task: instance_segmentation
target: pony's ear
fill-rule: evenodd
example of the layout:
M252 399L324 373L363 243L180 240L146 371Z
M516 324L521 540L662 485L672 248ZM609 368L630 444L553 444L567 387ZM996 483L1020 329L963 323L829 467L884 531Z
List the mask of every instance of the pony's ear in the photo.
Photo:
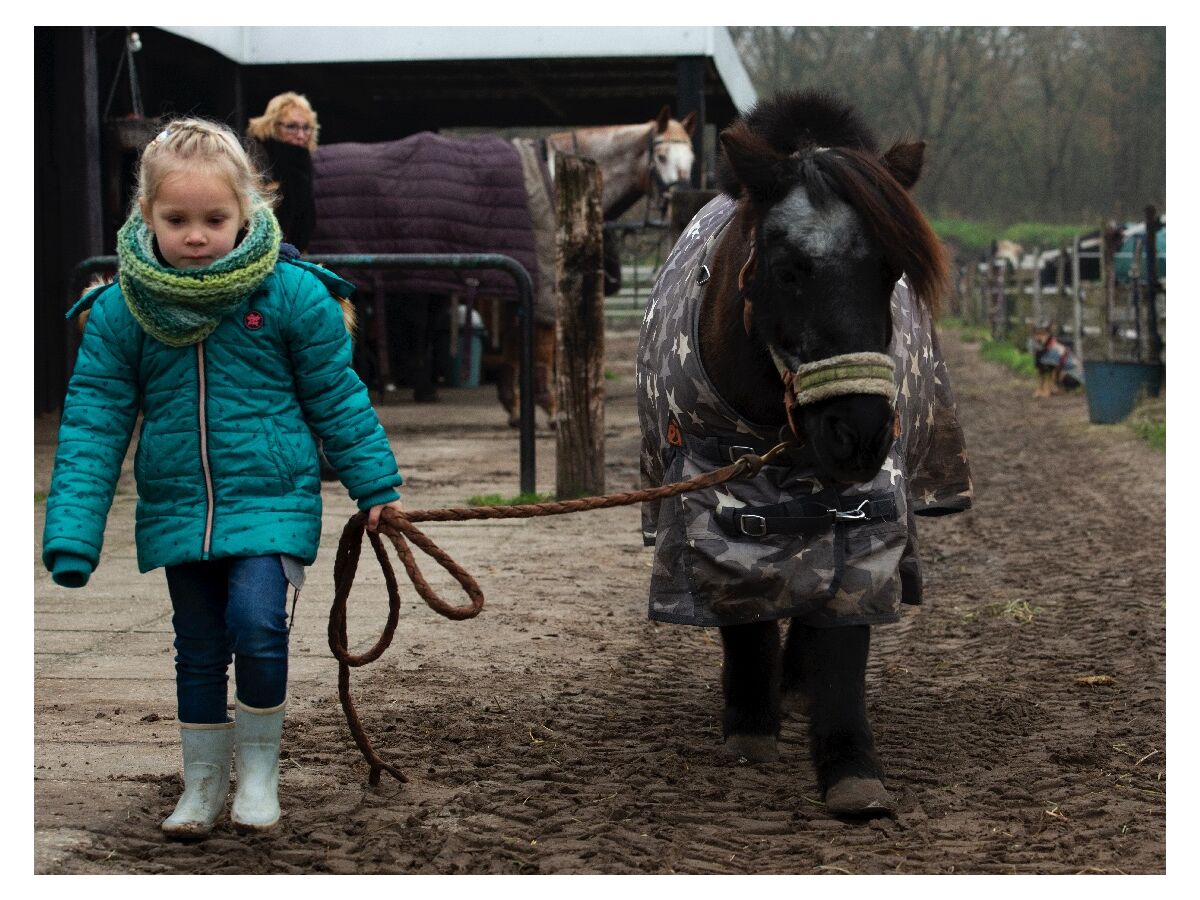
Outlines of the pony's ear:
M696 112L689 112L681 121L681 124L690 137L694 133L696 122Z
M670 105L664 105L661 109L656 118L656 131L660 133L667 129L671 116Z
M881 163L903 188L910 190L916 183L919 178L923 165L924 151L926 146L924 141L903 143L897 142L882 156Z
M755 203L769 203L776 199L786 187L783 168L786 157L782 156L762 138L748 129L734 126L720 133L725 165L721 174L721 188L732 196L736 196L742 191L736 190L740 186Z

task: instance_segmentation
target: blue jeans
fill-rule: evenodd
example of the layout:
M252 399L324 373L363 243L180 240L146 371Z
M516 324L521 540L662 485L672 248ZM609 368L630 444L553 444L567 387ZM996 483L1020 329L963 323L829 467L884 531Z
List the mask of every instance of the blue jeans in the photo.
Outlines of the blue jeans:
M238 699L247 706L264 709L280 705L286 697L288 642L286 607L287 582L279 556L225 558L166 567L166 575L174 613L178 721L199 725L226 722L228 665L234 659Z

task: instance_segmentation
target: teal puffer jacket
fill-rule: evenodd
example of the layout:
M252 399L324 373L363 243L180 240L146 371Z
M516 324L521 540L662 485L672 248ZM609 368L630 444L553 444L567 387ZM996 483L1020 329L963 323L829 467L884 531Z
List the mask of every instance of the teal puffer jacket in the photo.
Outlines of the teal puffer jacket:
M308 564L315 558L321 529L321 484L315 443L309 426L322 438L326 455L361 510L399 498L395 488L403 480L364 386L351 367L351 339L330 288L347 297L354 286L311 264L281 260L263 283L201 343L174 349L147 335L129 312L118 284L88 294L76 309L94 300L65 400L43 538L43 561L61 584L82 585L99 562L107 514L139 410L144 414L134 466L137 485L136 540L140 571L218 557L289 554Z

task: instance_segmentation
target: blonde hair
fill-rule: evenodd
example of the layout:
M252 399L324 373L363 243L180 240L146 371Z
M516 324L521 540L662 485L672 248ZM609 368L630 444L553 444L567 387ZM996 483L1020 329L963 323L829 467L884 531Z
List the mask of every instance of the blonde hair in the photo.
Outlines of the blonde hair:
M319 123L315 111L305 96L294 92L287 92L276 95L269 101L262 116L250 118L246 135L260 141L265 141L276 138L275 129L289 108L296 107L303 111L311 122L312 129L309 133L307 147L310 152L314 152L318 144Z
M244 222L261 208L271 206L261 187L261 177L236 135L224 125L196 118L172 120L144 150L139 161L137 177L137 195L150 208L164 180L169 176L180 172L198 174L216 174L225 178L236 196Z

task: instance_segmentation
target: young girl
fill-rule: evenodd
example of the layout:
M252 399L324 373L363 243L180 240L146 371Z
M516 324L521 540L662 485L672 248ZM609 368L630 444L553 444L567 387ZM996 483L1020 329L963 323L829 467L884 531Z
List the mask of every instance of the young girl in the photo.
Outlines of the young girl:
M257 187L261 183L238 139L222 126L194 119L172 121L143 152L139 165L137 201L118 235L119 282L90 291L68 315L91 308L65 401L43 539L43 560L58 585L82 587L98 564L108 510L138 412L144 414L134 466L138 490L136 538L140 571L164 567L174 613L177 695L184 773L184 794L161 828L170 836L208 834L227 800L231 756L236 759L237 787L230 814L241 830L267 830L276 823L279 748L286 695L288 632L284 597L316 555L321 527L320 483L312 427L373 531L385 506L401 509L397 486L402 483L388 440L351 365L351 339L334 293L346 298L354 287L319 267L279 257L280 227ZM227 668L232 659L236 678L236 720L227 720Z

